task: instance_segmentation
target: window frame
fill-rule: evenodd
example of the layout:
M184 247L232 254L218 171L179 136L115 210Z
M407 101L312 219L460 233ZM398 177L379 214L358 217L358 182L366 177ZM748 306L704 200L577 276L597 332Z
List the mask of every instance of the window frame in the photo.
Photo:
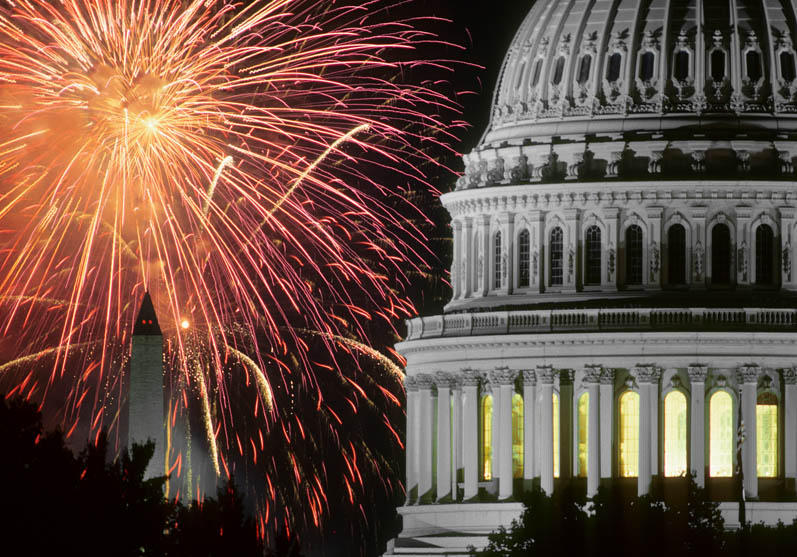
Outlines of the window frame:
M783 453L781 444L784 437L784 433L781 423L783 419L781 405L781 399L776 392L770 389L761 389L756 394L756 478L771 479L776 479L782 477L783 467L781 461ZM774 468L774 474L761 476L759 472L761 451L761 445L759 431L760 424L758 406L775 406L775 417L774 421L775 425ZM774 400L774 404L762 404L762 398L770 398Z
M733 389L727 386L713 388L707 393L705 406L706 410L706 470L707 470L706 479L712 479L717 478L722 479L736 477L736 472L737 460L735 446L735 437L738 425L737 423L738 401ZM712 456L711 443L712 439L711 422L711 408L713 396L721 392L726 394L730 397L731 403L731 423L730 432L731 430L730 442L731 474L728 476L715 476L711 474Z
M548 264L547 275L547 287L555 289L564 287L565 269L565 254L564 250L565 244L565 236L564 227L557 223L548 230L547 236L549 240L548 242L549 252L547 259ZM554 241L553 234L558 230L559 232L559 247L558 252L559 258L559 264L558 269L560 272L559 282L554 282L554 264L556 251L554 249Z
M530 229L524 227L519 230L517 237L517 276L515 288L519 290L531 288L532 282L531 239ZM523 283L523 270L524 262L527 267L526 271L528 280L526 284ZM526 240L526 250L524 255L523 244L524 235Z
M637 478L639 473L639 445L641 430L640 426L641 422L640 418L641 412L641 398L637 389L628 387L622 390L617 394L616 401L616 437L617 441L616 448L616 478ZM624 397L629 394L634 394L637 400L636 449L636 475L624 475L623 472L623 423L622 418L623 414L622 403Z
M604 268L603 259L604 255L603 242L603 231L597 223L593 223L584 228L583 249L583 280L582 284L586 287L600 287L603 282ZM589 237L591 231L597 231L597 239ZM594 276L591 273L595 271L594 267L596 254L597 256L597 265L595 265L598 274ZM597 248L592 244L597 243Z
M624 251L623 270L623 283L625 287L638 288L644 287L646 283L645 278L645 257L646 253L645 236L645 228L643 224L639 222L632 222L626 226L623 232ZM632 262L632 252L629 240L629 234L634 227L639 230L638 260L639 262L639 280L636 282L636 276L633 277L635 281L631 282L630 273Z
M666 257L667 270L666 279L666 284L670 287L686 287L689 283L689 273L688 254L689 236L687 227L681 221L673 222L666 227L665 236L667 242ZM683 248L681 258L682 282L673 282L673 262L678 259L673 257L674 244L671 236L675 227L679 227L682 231L683 235Z
M778 235L774 223L759 218L759 222L752 228L752 251L749 266L752 271L751 281L756 288L765 289L775 288L779 282L778 248ZM763 260L761 254L761 245L759 245L759 232L761 232L763 227L769 230L770 235L768 261ZM764 282L759 278L759 272L768 266L770 275L769 280Z
M670 395L675 394L681 395L684 399L685 407L684 409L686 418L685 445L684 449L685 459L685 466L684 471L686 475L690 473L691 456L690 452L691 434L691 404L690 393L685 389L679 386L670 388L662 392L660 411L661 435L660 449L662 466L661 475L665 478L673 478L682 477L679 475L667 475L667 400Z
M502 261L504 253L504 248L503 235L501 230L496 230L492 236L492 252L491 257L492 263L491 267L492 273L491 281L492 290L501 290L504 283L504 276L502 266Z
M733 288L736 282L735 255L736 246L735 237L735 230L728 218L720 220L715 220L710 226L707 232L707 237L710 238L709 247L708 268L706 269L710 278L710 286L714 289L728 289ZM725 227L728 232L727 252L728 256L727 264L728 282L717 282L716 277L715 261L716 249L719 243L715 241L714 235L718 227Z

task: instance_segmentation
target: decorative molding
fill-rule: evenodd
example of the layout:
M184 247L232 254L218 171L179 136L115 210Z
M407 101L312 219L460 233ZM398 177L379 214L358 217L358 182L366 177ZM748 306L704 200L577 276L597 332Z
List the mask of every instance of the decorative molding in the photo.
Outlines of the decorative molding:
M418 391L418 386L417 381L413 376L406 375L404 379L405 391L410 392L414 392Z
M587 364L584 369L583 382L586 383L600 383L602 378L603 372L603 367L600 365Z
M555 376L555 372L552 366L548 365L542 366L537 366L536 371L536 376L541 385L553 385Z
M761 367L755 364L751 364L738 367L737 371L738 379L739 383L757 383L759 375L761 374Z
M518 370L511 369L508 367L498 367L490 371L489 375L491 381L500 385L512 385L518 376Z
M690 383L705 383L706 379L708 375L708 367L704 365L695 364L688 367L687 371Z
M661 374L661 369L653 365L640 365L633 368L634 375L639 383L655 383L659 381Z
M522 372L523 381L525 385L535 386L537 382L537 377L535 371L530 369L524 369Z
M785 368L782 370L783 380L786 385L793 385L797 384L797 368L793 367Z
M482 375L481 371L476 370L469 368L465 368L460 371L459 376L463 387L478 387L482 380Z
M603 368L600 378L600 383L602 384L613 385L615 381L615 377L616 373L614 368Z

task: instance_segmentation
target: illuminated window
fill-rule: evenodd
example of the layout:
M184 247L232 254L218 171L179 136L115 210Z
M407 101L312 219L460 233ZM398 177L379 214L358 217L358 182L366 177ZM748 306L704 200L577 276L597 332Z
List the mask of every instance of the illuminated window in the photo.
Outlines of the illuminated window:
M486 395L482 397L481 410L482 455L482 480L487 481L492 480L492 421L493 399L492 395Z
M502 237L501 232L496 232L494 239L494 288L499 289L502 283Z
M621 477L638 477L639 435L639 395L632 391L626 391L620 398L619 403L620 425L619 464Z
M666 477L676 477L684 475L687 469L687 401L685 395L679 391L671 391L664 399L664 471Z
M774 256L773 243L774 235L770 226L763 224L756 228L756 274L755 281L757 285L769 285L773 283L774 274L773 271L773 262Z
M578 400L578 453L578 468L577 472L579 477L587 477L588 455L588 426L589 404L589 393L583 393Z
M553 474L555 478L559 477L560 468L559 464L560 452L560 423L559 400L558 394L553 393L552 407L553 409Z
M733 473L733 457L734 441L733 418L733 403L730 394L725 391L717 391L710 399L709 421L710 439L710 459L709 472L711 477L731 477Z
M631 225L626 230L625 238L626 240L626 284L633 285L637 285L642 284L643 256L643 233L641 227L637 225Z
M731 275L730 262L731 264L730 232L728 227L724 224L716 224L712 230L712 243L711 247L712 255L712 273L711 280L712 284L729 284Z
M588 228L585 233L585 272L584 283L588 285L599 285L601 282L601 231L598 226L594 225Z
M679 224L673 224L668 230L668 282L672 285L684 284L686 280L686 237L685 228Z
M762 393L758 398L756 410L756 436L757 458L757 476L762 477L777 477L778 451L778 409L776 396L771 393Z
M563 283L563 233L561 227L556 227L551 231L550 238L550 284L553 286L561 286Z
M518 240L518 269L519 271L518 286L522 288L530 286L530 236L528 230L523 230L520 234Z
M524 401L520 394L515 393L512 398L512 446L513 468L513 478L523 478L524 456Z

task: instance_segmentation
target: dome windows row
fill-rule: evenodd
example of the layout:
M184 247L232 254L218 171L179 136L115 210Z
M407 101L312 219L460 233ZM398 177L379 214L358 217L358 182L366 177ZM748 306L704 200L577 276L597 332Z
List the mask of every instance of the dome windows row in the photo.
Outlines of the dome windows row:
M451 272L455 300L516 294L567 293L699 288L724 289L739 287L766 289L793 287L791 270L792 248L789 237L781 238L780 222L765 212L752 215L749 207L739 207L733 219L720 211L710 219L705 219L705 208L699 208L689 219L679 210L665 216L663 208L647 208L644 218L634 211L621 212L617 207L584 214L575 209L544 214L538 210L529 214L503 214L497 217L459 218L454 221L454 261ZM789 212L789 223L783 225L790 229L793 225Z

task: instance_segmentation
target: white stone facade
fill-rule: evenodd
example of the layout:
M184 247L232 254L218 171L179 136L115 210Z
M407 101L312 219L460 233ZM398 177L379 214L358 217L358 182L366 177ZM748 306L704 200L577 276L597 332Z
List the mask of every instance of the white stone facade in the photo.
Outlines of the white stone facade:
M451 216L453 251L451 270L452 297L443 314L408 320L406 340L396 347L407 358L407 502L399 510L404 519L403 533L388 547L388 555L458 554L486 542L486 534L520 514L517 493L537 481L549 493L562 480L581 482L588 496L603 482L616 482L641 495L655 482L677 481L672 470L690 471L720 504L727 526L737 525L737 507L731 489L742 473L751 521L790 522L797 516L797 281L793 268L796 250L797 56L791 41L797 8L784 0L719 3L706 10L701 2L677 10L674 4L628 0L584 1L540 0L533 3L507 54L494 97L491 122L475 151L464 155L465 173L441 200ZM735 443L740 422L746 433L737 458Z

